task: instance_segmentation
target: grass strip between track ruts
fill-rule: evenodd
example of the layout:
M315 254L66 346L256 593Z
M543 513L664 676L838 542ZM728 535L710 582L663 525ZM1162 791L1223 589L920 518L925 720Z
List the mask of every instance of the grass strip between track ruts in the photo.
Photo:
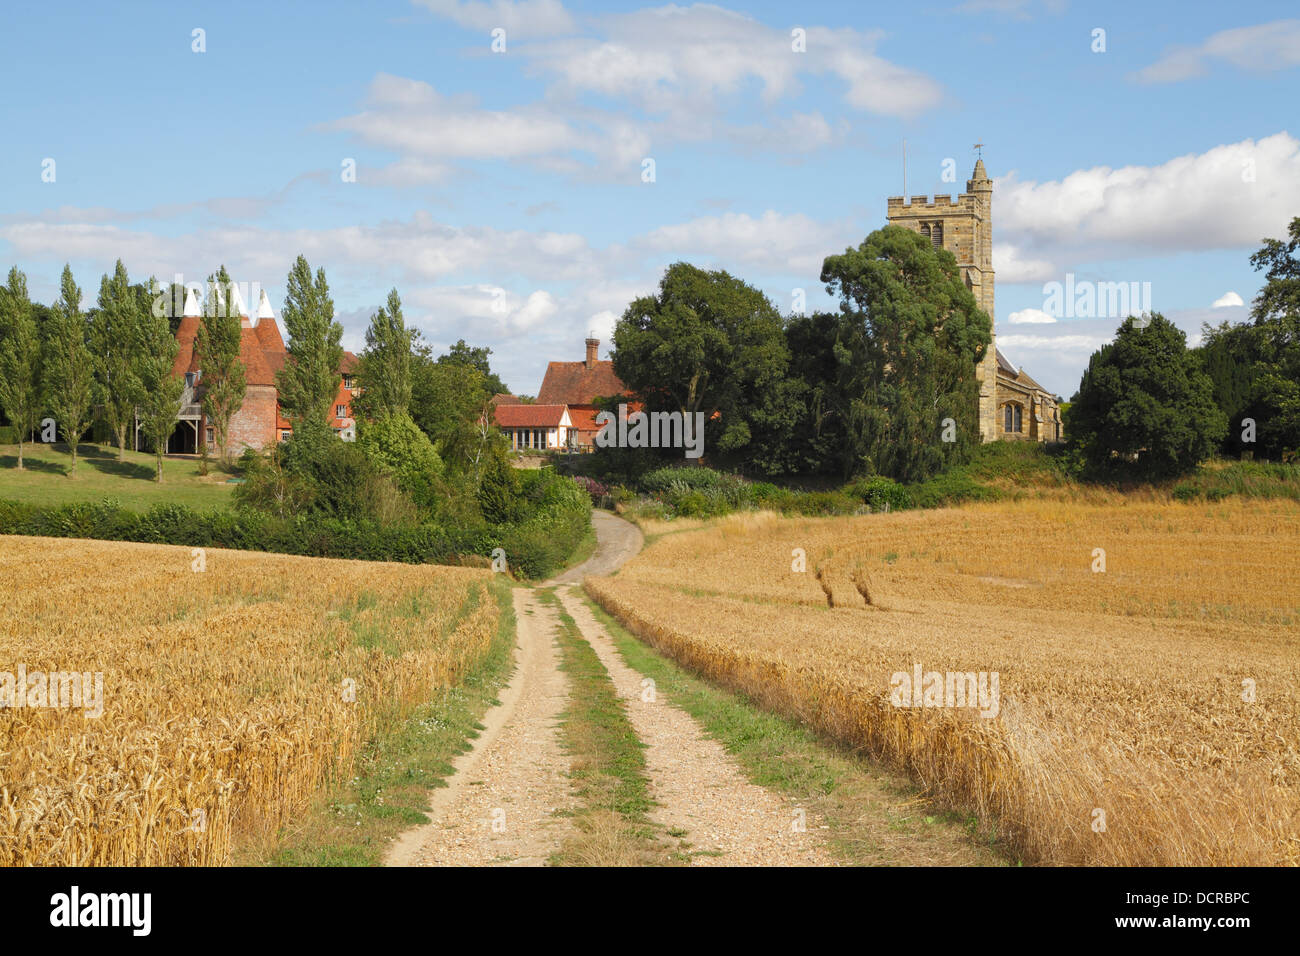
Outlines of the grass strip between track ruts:
M572 762L570 774L581 806L573 813L574 832L549 861L555 866L625 866L670 865L686 861L671 845L664 831L648 816L655 803L650 796L643 743L637 737L611 677L571 617L562 608L553 590L537 591L538 600L555 608L559 617L558 642L562 656L561 668L569 678L569 703L562 717L563 740Z

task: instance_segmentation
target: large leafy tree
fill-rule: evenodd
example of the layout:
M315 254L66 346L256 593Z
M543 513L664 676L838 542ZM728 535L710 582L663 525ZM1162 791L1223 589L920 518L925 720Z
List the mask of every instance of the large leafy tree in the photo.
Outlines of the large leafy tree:
M1235 455L1247 450L1254 451L1258 446L1242 440L1249 432L1245 425L1247 420L1257 420L1262 414L1256 406L1257 380L1268 342L1259 328L1250 324L1232 325L1226 322L1216 326L1202 325L1202 343L1192 352L1211 381L1213 398L1216 404L1226 415L1228 426L1222 450Z
M78 440L89 422L95 385L95 370L92 353L87 343L87 321L80 309L82 293L75 281L69 266L65 265L61 278L61 294L51 311L46 333L44 379L45 403L63 434L71 455L70 477L76 477Z
M842 474L877 473L902 481L922 480L967 456L978 439L978 384L974 370L991 342L991 321L962 281L955 258L948 250L934 248L926 238L904 227L887 226L870 234L858 247L825 259L821 275L829 294L840 297L840 320L832 326L802 328L804 335L824 343L820 362L827 377L821 384L817 415L832 420L841 437L837 461Z
M165 310L151 306L143 311L139 328L139 359L137 370L143 388L139 411L142 429L154 448L156 464L155 480L161 483L163 474L163 460L168 440L175 427L181 404L183 380L172 373L179 346L170 326L169 317ZM151 281L149 292L156 292L156 284Z
M1069 409L1072 441L1078 443L1089 466L1097 472L1145 480L1169 478L1189 471L1209 455L1226 434L1227 418L1214 402L1212 382L1186 347L1186 335L1160 314L1154 313L1145 327L1131 316L1120 326L1113 341L1093 354Z
M377 418L392 415L406 415L410 410L412 388L411 381L412 334L405 326L400 298L394 288L388 295L386 305L379 308L372 318L366 333L366 347L360 358L360 383L363 391L354 405L359 412Z
M1252 304L1252 315L1260 353L1249 412L1257 421L1259 453L1269 457L1279 457L1285 453L1300 450L1300 255L1300 217L1294 217L1289 225L1287 241L1268 239L1250 261L1256 270L1265 272L1265 284Z
M448 348L448 351L437 359L438 364L468 367L478 371L483 377L485 386L490 395L509 392L508 388L502 379L491 370L489 358L492 350L487 347L476 347L468 345L463 338Z
M314 278L307 260L299 255L288 275L288 288L282 316L289 338L287 359L277 378L281 406L296 429L304 421L314 421L327 426L332 418L334 400L338 392L343 349L341 345L342 327L334 318L334 306L323 269L318 269Z
M208 292L195 344L195 348L202 390L202 408L206 421L213 427L213 437L223 463L228 466L231 460L229 445L230 422L242 406L246 391L246 370L240 358L241 319L234 301L234 285L226 268L223 264L216 274L208 277ZM206 439L201 436L202 445L206 449Z
M0 405L16 430L18 441L17 469L24 469L23 447L25 440L38 421L41 408L41 350L38 330L23 273L14 267L9 271L7 287L0 287Z
M755 435L771 425L780 403L776 397L790 364L779 312L762 292L724 271L706 271L681 261L670 266L662 277L657 294L638 298L626 308L614 331L613 369L623 383L642 401L646 411L669 411L691 416L703 412L706 421L705 450L737 462L753 456Z
M132 426L136 407L142 395L142 386L137 372L141 299L131 287L125 266L118 259L113 274L102 276L97 309L92 313L90 325L90 343L94 355L97 389L96 399L100 417L115 438L120 459L124 459L127 430Z

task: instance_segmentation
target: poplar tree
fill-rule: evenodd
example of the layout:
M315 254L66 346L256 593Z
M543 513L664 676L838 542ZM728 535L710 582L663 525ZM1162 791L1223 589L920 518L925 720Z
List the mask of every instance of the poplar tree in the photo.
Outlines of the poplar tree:
M209 276L207 297L195 345L203 395L201 404L204 416L213 429L214 437L223 465L229 466L229 430L231 421L242 405L246 391L246 370L240 358L241 322L234 305L233 282L223 264L215 276ZM206 436L201 436L202 447L206 450Z
M63 434L71 453L71 466L68 476L75 478L78 441L89 420L95 379L93 355L87 345L87 322L80 310L82 292L76 284L69 266L65 265L61 278L61 294L51 311L46 338L43 382L45 390L45 403Z
M139 361L137 370L143 389L139 413L144 433L154 446L156 463L155 481L161 482L163 474L163 458L168 440L175 427L181 404L184 379L173 374L173 366L180 347L171 329L168 315L165 310L150 307L143 313L139 327ZM156 282L151 280L149 289L152 299L156 289Z
M131 287L125 266L119 258L112 276L106 275L102 277L97 310L93 313L90 324L90 339L94 355L100 418L115 436L120 461L125 459L125 439L142 393L141 385L136 369L141 302L135 291Z
M367 346L360 358L360 381L363 391L356 404L364 412L376 418L408 414L411 401L411 360L412 334L405 328L400 298L395 288L388 294L386 306L381 306L372 318L366 333Z
M24 440L36 425L41 408L40 376L41 354L38 332L24 274L14 266L9 272L7 287L0 289L0 403L17 432L18 444L17 469L24 470L23 450Z
M334 320L334 308L323 269L317 269L314 280L307 259L299 255L288 275L288 290L281 316L289 336L286 362L276 377L281 405L296 429L303 422L317 422L328 427L340 382L340 368L343 350L341 345L342 325Z

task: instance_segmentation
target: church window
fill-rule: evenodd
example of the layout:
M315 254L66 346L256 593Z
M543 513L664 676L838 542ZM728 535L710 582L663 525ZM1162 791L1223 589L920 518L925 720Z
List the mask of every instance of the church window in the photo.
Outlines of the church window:
M932 245L935 249L943 248L943 223L941 221L933 224L930 234Z
M1008 403L1004 408L1004 431L1010 433L1019 433L1022 429L1022 409L1019 405Z

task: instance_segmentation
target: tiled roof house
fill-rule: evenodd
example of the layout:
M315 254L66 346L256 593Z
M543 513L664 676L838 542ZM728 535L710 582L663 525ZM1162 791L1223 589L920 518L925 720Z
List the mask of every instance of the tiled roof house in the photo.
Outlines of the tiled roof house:
M537 399L539 405L566 405L572 422L573 443L580 447L590 447L599 428L594 421L599 410L594 403L597 398L608 398L628 395L627 389L614 373L612 360L598 360L599 340L593 337L585 339L586 353L584 361L573 362L549 361Z

